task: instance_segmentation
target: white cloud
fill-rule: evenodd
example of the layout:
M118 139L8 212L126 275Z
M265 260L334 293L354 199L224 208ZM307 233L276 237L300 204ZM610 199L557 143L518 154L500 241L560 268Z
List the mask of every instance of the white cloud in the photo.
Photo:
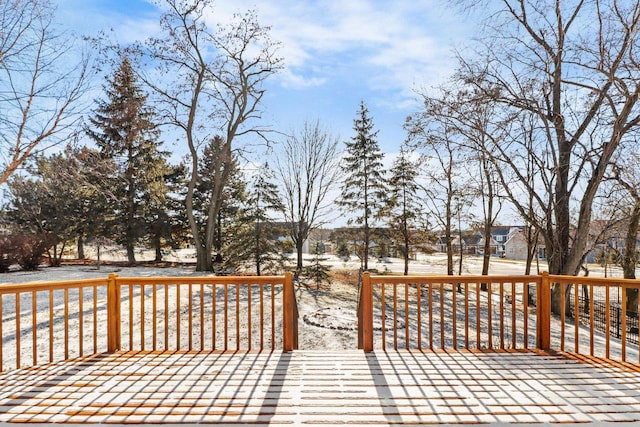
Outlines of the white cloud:
M282 42L281 53L285 59L287 70L281 77L283 86L298 88L321 85L330 81L336 68L345 67L361 73L371 89L401 91L399 102L406 102L406 97L412 97L412 88L429 80L442 78L444 72L451 69L448 44L443 38L455 36L457 29L444 27L450 23L443 19L443 13L433 1L421 1L403 0L391 2L378 0L333 0L320 2L287 0L263 0L257 8L260 21L271 26L273 38ZM233 0L218 0L214 15L217 22L226 22L235 12L253 7L251 1Z
M281 75L283 82L283 86L286 87L297 89L310 87L321 86L325 83L327 79L323 77L306 77L301 74L296 74L293 69L287 67Z
M452 69L449 41L465 31L460 24L448 18L450 14L441 7L441 0L398 0L391 2L384 0L328 0L322 1L289 0L215 0L213 9L206 14L210 26L231 22L235 13L242 13L255 8L262 24L271 26L273 39L282 42L280 53L285 60L285 71L278 78L284 88L303 89L349 80L348 74L356 75L358 84L366 86L380 97L380 102L389 102L401 108L412 103L414 87L441 81ZM129 8L108 6L111 0L87 4L85 0L59 0L67 14L64 18L85 34L98 28L105 30L112 28L116 39L122 43L144 39L158 32L160 11L146 0L135 2ZM82 10L83 15L92 16L89 20L78 13L74 15L75 9Z

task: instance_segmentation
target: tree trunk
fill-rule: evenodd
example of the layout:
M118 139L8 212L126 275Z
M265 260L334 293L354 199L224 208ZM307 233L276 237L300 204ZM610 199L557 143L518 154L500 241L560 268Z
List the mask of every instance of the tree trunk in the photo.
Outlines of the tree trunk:
M156 235L153 239L155 251L155 262L161 262L162 260L163 255L162 254L161 241L160 237Z
M460 247L459 254L458 271L458 275L462 275L463 259L463 250L462 239L461 242L459 246Z
M409 267L409 242L408 233L405 234L404 243L404 276L408 275Z
M257 276L261 276L261 271L260 248L260 239L261 235L260 230L260 226L259 222L256 222L255 229L255 245L254 256L256 268L256 272Z
M364 238L364 252L363 256L364 260L363 259L364 265L364 271L368 271L368 262L369 252L370 238L370 234L368 224L368 222L365 217Z
M527 255L524 275L531 275L531 270L533 259L537 254L537 241L538 233L533 231L533 227L529 225L526 227L525 236L527 243Z
M636 200L629 219L629 225L627 229L627 234L625 240L625 246L622 261L623 273L625 279L635 279L636 277L635 272L638 260L636 242L637 244L638 231L640 227L640 200ZM627 309L638 312L638 289L627 289L626 293L627 305Z
M77 254L79 259L83 260L86 258L84 250L84 238L83 234L79 234L77 241Z
M546 247L550 249L551 256L548 259L549 274L556 275L562 274L564 258L562 255L562 251L558 248L556 239L552 240L553 234L548 232L545 237ZM557 283L552 283L551 308L553 314L560 314L562 310L561 302L563 285ZM565 313L571 313L569 298L570 287L566 285L565 294Z
M449 229L445 231L446 246L447 260L447 275L453 275L453 268L454 270L453 263L453 247L451 239L452 235L451 234L450 229Z
M136 262L135 255L135 250L133 242L127 237L126 250L128 262L129 264L133 264Z
M483 259L482 275L488 275L489 271L491 251L491 226L490 222L486 221L484 229L485 237ZM481 283L481 291L487 291L488 289L487 283Z
M211 250L207 251L207 249L203 247L196 247L197 254L197 258L196 271L203 272L209 272L213 271L213 266L211 256Z
M301 274L303 265L303 243L301 240L297 240L296 243L296 249L297 259L296 272L299 274L297 275Z

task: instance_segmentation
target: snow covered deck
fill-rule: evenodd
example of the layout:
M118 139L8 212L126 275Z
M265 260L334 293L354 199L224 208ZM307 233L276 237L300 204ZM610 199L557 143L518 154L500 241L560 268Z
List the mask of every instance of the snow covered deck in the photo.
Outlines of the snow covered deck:
M479 352L459 351L436 352L398 351L354 351L235 352L120 352L90 356L0 373L0 422L128 423L327 424L373 425L382 424L543 423L595 423L605 421L640 421L640 373L634 367L587 357L524 351Z

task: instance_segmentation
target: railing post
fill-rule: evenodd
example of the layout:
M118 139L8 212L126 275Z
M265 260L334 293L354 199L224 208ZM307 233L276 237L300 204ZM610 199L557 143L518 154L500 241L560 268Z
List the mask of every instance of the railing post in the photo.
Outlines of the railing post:
M537 287L537 308L536 347L541 350L550 350L551 344L551 335L550 331L551 317L551 286L548 272L543 272L538 286Z
M120 296L120 289L117 283L117 276L115 273L111 273L108 278L107 295L107 349L109 353L113 353L121 348L121 332L120 305L121 301Z
M622 298L621 302L622 306L620 311L621 313L621 320L620 325L621 333L620 337L622 346L621 353L621 358L623 362L626 362L627 356L627 322L627 287L622 285L621 290Z
M370 353L373 349L373 299L371 279L369 272L364 272L358 310L358 348L363 350Z
M295 290L293 284L293 275L290 273L286 273L283 288L283 351L288 352L298 348L298 313L295 295Z

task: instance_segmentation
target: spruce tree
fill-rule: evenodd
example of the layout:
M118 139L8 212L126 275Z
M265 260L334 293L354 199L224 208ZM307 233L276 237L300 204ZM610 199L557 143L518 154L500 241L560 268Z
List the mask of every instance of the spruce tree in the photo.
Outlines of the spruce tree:
M275 224L272 217L275 212L281 212L284 208L277 186L272 182L273 174L266 163L258 171L249 195L248 201L246 222L252 224L252 239L251 250L258 277L265 270L276 271L282 264L282 250L278 236L282 235L283 230Z
M400 241L399 249L404 259L404 274L408 275L409 259L409 249L416 231L418 222L421 218L421 206L417 201L419 200L418 193L419 187L416 180L418 173L417 165L411 161L407 152L403 148L393 164L388 182L389 190L389 196L385 210L385 216L388 221L394 240Z
M343 160L342 167L345 177L342 187L341 196L338 203L346 212L356 216L349 219L349 225L357 225L361 227L364 250L362 257L363 266L364 270L368 270L368 263L371 229L383 208L386 197L385 174L382 162L384 156L379 146L377 139L378 131L374 131L374 124L365 105L362 101L354 123L354 128L356 135L346 142L346 154Z
M320 285L330 279L330 274L331 266L324 263L328 258L324 257L325 251L325 245L321 242L316 242L314 249L312 252L313 257L310 265L305 268L305 275L313 281L316 286L316 290L320 290Z
M165 161L166 153L159 151L159 133L154 122L151 108L147 106L147 97L139 85L129 59L125 57L105 86L106 100L97 100L98 106L90 120L92 126L86 131L96 142L103 158L112 159L115 165L111 175L105 178L105 191L110 194L111 204L110 212L105 213L113 218L112 229L114 240L125 246L129 263L135 263L135 246L147 232L148 208L163 203L167 192L164 177L169 172Z

